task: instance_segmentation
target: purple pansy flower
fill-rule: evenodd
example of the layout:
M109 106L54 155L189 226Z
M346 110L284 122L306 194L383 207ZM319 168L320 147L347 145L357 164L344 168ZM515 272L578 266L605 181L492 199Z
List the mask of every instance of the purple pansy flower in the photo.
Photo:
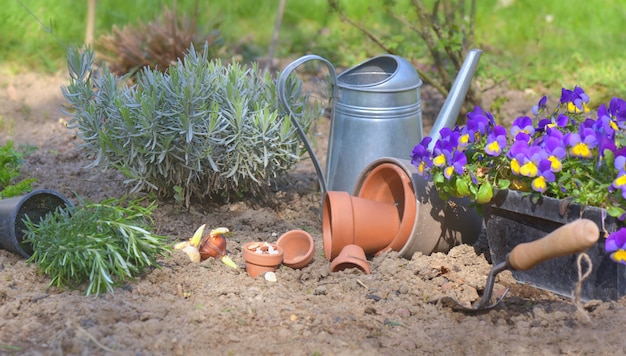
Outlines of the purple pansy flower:
M561 127L565 127L570 123L570 119L567 115L563 114L559 114L557 118L551 117L552 118L547 118L540 120L537 126L538 130L545 130L548 128Z
M532 107L532 112L535 116L539 114L539 113L547 108L547 96L543 96L538 102L538 104Z
M610 100L608 111L611 117L615 119L620 127L624 128L626 125L626 100L619 98L615 97Z
M423 138L421 142L417 145L414 148L411 155L411 161L413 165L417 167L418 174L425 175L426 170L432 167L431 151L427 150L432 138L428 136Z
M560 103L565 104L572 104L575 108L569 108L568 106L568 111L573 112L583 112L588 110L585 104L589 102L589 98L582 88L575 86L574 90L562 89L562 94L560 99Z
M463 152L459 151L454 151L448 161L450 162L448 166L444 168L443 172L445 178L450 179L454 172L460 175L463 174L464 168L467 162L467 158Z
M583 122L580 127L579 131L571 134L567 135L565 139L570 148L569 152L573 157L590 158L592 157L592 150L598 146L598 139L595 132L592 128L586 127Z
M533 180L531 185L532 189L538 192L542 193L546 191L548 182L554 182L556 178L551 168L552 164L550 160L546 159L542 159L537 166L537 177Z
M499 156L503 151L506 147L507 143L506 130L504 127L497 125L493 129L489 134L487 138L487 142L485 148L485 153L491 156Z
M610 234L607 238L605 242L605 250L607 253L611 253L611 258L616 262L626 265L626 228L620 228L619 230Z
M562 161L566 156L566 148L560 136L555 134L553 135L549 135L542 141L542 146L547 154L547 158L551 163L551 172L557 172L561 171L562 167ZM561 133L557 130L551 130L552 133Z
M611 186L614 189L620 189L622 193L622 197L626 200L626 171L622 169L618 173Z
M480 137L486 134L489 127L494 125L495 121L493 117L490 113L483 110L479 106L475 106L474 110L467 114L467 118L466 127L468 132L474 137L470 138L471 142L474 142L475 136Z
M523 117L518 117L512 124L510 131L511 135L516 141L519 140L529 141L531 137L535 134L535 128L533 127L532 118L525 116Z

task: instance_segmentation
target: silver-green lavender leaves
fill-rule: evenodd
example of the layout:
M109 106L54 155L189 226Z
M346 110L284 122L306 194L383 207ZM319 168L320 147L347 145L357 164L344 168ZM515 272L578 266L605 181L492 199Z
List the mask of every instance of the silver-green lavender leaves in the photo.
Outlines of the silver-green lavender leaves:
M69 84L61 89L69 104L65 109L72 117L67 127L75 130L87 150L94 158L92 166L102 164L122 171L134 191L149 189L157 190L163 196L182 196L188 206L191 197L199 198L247 193L256 194L265 191L297 161L303 152L295 127L280 106L274 82L267 72L260 71L256 66L244 67L236 63L224 65L218 60L209 60L207 51L196 52L192 46L188 53L164 73L144 68L134 85L128 86L105 67L94 68L94 53L90 50L69 49L68 55ZM288 84L290 98L298 98L291 106L296 108L301 124L306 132L319 113L316 106L306 105L307 95L300 96L301 83L296 79Z

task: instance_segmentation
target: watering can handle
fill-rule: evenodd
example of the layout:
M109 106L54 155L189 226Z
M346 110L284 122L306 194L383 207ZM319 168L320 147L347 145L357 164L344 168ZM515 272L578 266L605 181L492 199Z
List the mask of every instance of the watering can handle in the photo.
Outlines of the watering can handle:
M313 163L318 179L323 197L327 191L327 185L319 162L316 157L304 131L298 121L295 114L289 105L286 94L286 85L289 75L304 63L313 60L318 60L322 62L328 67L332 92L332 99L335 99L336 95L336 78L335 69L329 61L322 57L315 55L306 55L294 61L285 67L281 72L277 81L277 93L281 104L289 115L293 124L296 128L299 135Z

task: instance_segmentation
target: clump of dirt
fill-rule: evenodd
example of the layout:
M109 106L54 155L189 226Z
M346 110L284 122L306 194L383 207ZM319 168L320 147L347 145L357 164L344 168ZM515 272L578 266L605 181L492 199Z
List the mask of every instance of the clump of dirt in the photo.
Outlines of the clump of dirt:
M161 268L151 270L108 295L84 297L81 290L70 291L47 287L51 280L16 254L0 249L0 352L7 354L133 354L137 355L250 354L333 355L430 354L621 354L624 348L621 316L625 314L626 300L590 303L587 310L581 310L569 299L516 282L509 271L500 273L494 290L512 289L503 303L489 312L472 315L455 312L437 302L446 294L468 305L482 294L491 266L482 249L466 245L455 246L449 253L416 254L408 260L391 251L369 259L372 273L367 276L355 268L332 274L323 253L320 215L321 201L312 164L306 160L296 165L289 181L275 191L269 202L246 201L222 204L209 201L193 204L188 210L171 201L160 201L155 213L156 233L171 236L171 242L187 240L199 225L228 227L232 232L227 241L227 252L241 268L233 270L214 258L194 265L181 250L159 260ZM126 191L122 176L115 171L83 168L91 162L79 151L77 138L63 126L64 115L57 108L64 102L59 88L66 80L63 75L49 77L32 74L3 78L0 88L0 115L3 125L2 143L9 139L38 147L25 161L23 175L37 178L36 188L56 189L74 201L77 196L95 201L122 196ZM315 237L316 257L308 267L296 270L283 266L276 271L277 282L247 276L240 250L247 241L274 241L291 229L305 229ZM506 93L509 103L523 102L529 109L532 105L524 93L496 90L491 97ZM317 128L320 143L327 139L329 121L323 118ZM324 145L318 146L320 157L324 155Z

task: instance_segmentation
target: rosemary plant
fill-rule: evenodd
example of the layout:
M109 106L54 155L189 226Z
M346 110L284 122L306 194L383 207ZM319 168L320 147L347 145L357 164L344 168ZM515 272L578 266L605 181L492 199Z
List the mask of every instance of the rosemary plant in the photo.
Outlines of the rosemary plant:
M110 199L100 203L82 202L80 206L61 209L46 215L38 224L26 219L25 241L31 243L34 252L27 262L35 262L40 270L51 277L51 285L61 288L75 288L85 281L89 281L85 294L98 294L112 291L114 286L121 285L124 281L132 279L149 266L159 267L156 261L157 256L169 254L170 249L164 236L158 236L148 231L152 222L151 215L156 206L153 202L146 207L141 206L138 200L129 201L125 206L115 199Z
M256 194L265 191L295 163L303 152L295 127L280 106L274 82L268 73L259 70L257 66L243 67L237 63L222 65L221 60L209 60L206 45L203 52L196 52L192 44L188 53L164 72L143 68L135 85L127 86L106 68L96 69L93 65L94 56L91 50L70 49L68 53L70 84L62 89L69 104L66 111L73 116L67 127L76 130L85 147L95 158L92 165L104 164L119 170L128 177L127 183L132 183L131 192L146 189L158 190L161 196L182 196L188 206L191 196L199 197L248 193ZM308 97L300 94L301 84L296 78L288 84L290 98L295 98L292 104L296 109L303 128L308 131L318 106L304 105Z

